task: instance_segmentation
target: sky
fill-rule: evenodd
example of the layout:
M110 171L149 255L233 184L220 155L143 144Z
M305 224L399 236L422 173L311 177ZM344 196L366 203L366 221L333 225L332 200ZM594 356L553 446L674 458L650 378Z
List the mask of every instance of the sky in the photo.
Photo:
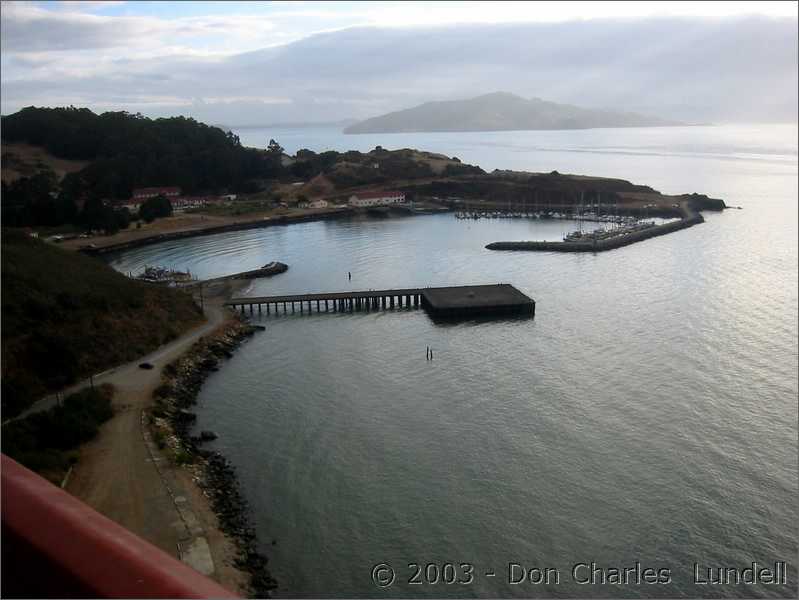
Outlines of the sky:
M782 119L794 111L795 93L775 87L790 66L786 86L795 81L796 49L794 43L798 2L177 2L71 1L29 2L6 0L0 4L2 35L0 111L6 115L25 106L87 106L95 111L124 110L155 116L182 114L233 125L365 118L431 100L473 96L498 90L601 108L650 109L671 117L691 115L691 101L675 93L663 103L644 91L652 82L644 70L662 65L672 88L678 83L673 62L693 63L676 44L696 43L697 60L704 60L708 51L720 54L709 58L726 93L733 89L732 79L754 75L763 89L781 98L742 110L723 109L715 117L723 119ZM638 86L625 83L621 71L634 69L629 52L650 57L650 63L640 66ZM736 47L726 47L717 39L721 30L756 56L741 56L742 67L724 58L736 54ZM556 68L568 76L560 78L535 57L557 47ZM697 104L693 120L712 118L711 98ZM683 94L704 91L713 84L697 80L679 91ZM618 93L589 93L598 85L624 89ZM633 38L635 47L623 49L611 42ZM640 38L642 29L664 37ZM536 46L532 38L547 40L547 47ZM589 46L602 60L586 56Z

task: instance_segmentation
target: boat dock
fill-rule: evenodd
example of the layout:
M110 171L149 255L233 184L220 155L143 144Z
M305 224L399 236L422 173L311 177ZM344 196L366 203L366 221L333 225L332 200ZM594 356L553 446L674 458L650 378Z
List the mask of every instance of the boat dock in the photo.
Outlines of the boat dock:
M309 312L336 312L373 311L423 307L431 316L444 317L465 317L495 314L518 314L534 316L536 302L508 283L489 285L437 287L319 293L241 298L233 298L224 304L240 310L243 315L248 306L251 315L257 310L258 314Z
M540 241L505 241L489 243L485 248L491 250L528 251L583 252L600 252L618 248L651 238L682 230L704 222L702 215L689 202L680 207L682 218L678 220L668 222L657 225L647 224L623 227L614 231L597 231L579 235L570 234L562 242Z

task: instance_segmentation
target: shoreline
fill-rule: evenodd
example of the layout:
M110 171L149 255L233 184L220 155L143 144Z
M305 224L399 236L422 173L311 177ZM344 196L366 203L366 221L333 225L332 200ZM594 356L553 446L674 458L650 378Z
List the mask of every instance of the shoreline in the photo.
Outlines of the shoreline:
M354 209L347 207L326 210L311 214L285 215L270 217L263 217L256 220L249 220L208 227L181 230L162 233L116 243L95 247L83 247L77 249L79 251L92 256L98 256L173 240L204 236L235 231L264 228L266 227L340 218L356 214Z
M175 470L190 473L193 487L200 492L196 499L215 515L218 532L231 542L233 548L232 567L248 577L247 592L254 597L267 597L278 585L267 568L268 558L258 550L256 535L248 504L240 489L234 466L219 452L202 449L202 438L190 435L197 416L188 410L196 404L198 395L207 377L218 368L218 363L231 357L233 352L260 329L231 314L230 318L210 335L197 341L183 354L164 368L160 385L153 393L153 404L150 409L150 428L156 438L170 440L162 449L172 451Z
M319 209L312 213L304 214L296 214L261 217L205 227L180 229L146 236L125 241L98 246L94 245L83 245L79 247L67 246L71 249L93 256L100 256L155 244L162 242L243 230L258 229L281 225L285 226L299 223L329 220L367 215L371 216L368 209L344 206L335 208ZM396 206L390 208L394 211L402 212L405 216L435 214L439 212L447 212L451 209L436 210L428 209L404 210Z

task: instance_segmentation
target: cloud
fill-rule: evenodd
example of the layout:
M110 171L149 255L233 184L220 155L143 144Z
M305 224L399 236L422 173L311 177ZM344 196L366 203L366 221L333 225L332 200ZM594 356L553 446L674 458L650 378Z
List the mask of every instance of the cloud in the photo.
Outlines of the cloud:
M487 24L414 27L359 27L318 34L291 43L233 54L215 52L210 48L229 39L233 29L258 41L276 25L270 18L256 23L241 14L184 18L160 31L160 43L72 51L30 50L3 54L2 112L6 113L28 105L76 104L101 110L129 108L151 115L185 114L231 126L286 121L318 121L368 117L435 99L465 98L499 90L595 108L630 110L686 121L795 119L797 102L797 20L760 18L598 20L557 23ZM209 39L205 48L187 45L181 36ZM153 24L135 22L124 35L140 36L136 27L151 28ZM89 30L97 15L81 15Z
M126 4L125 0L60 0L56 2L50 2L49 6L56 10L62 10L72 12L94 12L106 9L110 7L118 7Z
M158 36L162 30L162 24L156 19L140 17L134 17L122 19L74 12L61 13L49 11L28 3L5 3L2 16L0 38L4 51L17 53L107 48L141 44L149 37Z

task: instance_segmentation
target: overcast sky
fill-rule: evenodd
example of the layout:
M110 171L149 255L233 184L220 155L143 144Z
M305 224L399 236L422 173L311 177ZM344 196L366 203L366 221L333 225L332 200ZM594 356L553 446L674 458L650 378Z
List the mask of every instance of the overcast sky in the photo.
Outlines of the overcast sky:
M288 121L321 121L367 117L431 100L467 97L498 90L591 107L644 111L689 121L796 119L797 57L796 31L797 2L446 2L442 3L346 2L3 2L2 6L2 114L8 114L26 106L87 106L96 111L125 110L155 116L183 114L230 126Z

